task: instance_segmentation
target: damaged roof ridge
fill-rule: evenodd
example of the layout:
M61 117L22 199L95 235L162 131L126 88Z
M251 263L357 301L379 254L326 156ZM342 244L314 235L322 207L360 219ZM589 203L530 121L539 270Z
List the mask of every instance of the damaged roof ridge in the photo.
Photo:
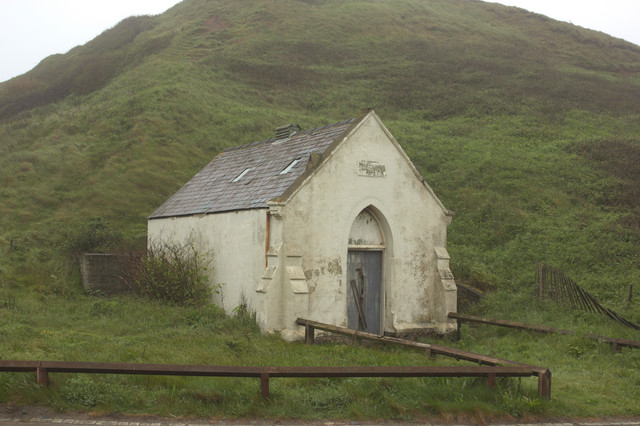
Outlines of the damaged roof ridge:
M301 131L292 135L290 139L295 139L305 135L311 134L319 131L326 130L332 127L338 127L353 121L355 118L349 119L338 122L321 126L314 128L306 130ZM274 137L265 140L252 142L243 145L235 146L224 149L221 153L224 153L244 149L256 146L262 144L272 143L278 140Z

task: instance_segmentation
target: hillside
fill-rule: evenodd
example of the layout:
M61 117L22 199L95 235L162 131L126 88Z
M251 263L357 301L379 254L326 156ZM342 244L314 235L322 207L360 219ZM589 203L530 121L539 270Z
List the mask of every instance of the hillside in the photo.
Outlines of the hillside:
M362 107L373 107L415 163L448 209L457 212L448 233L454 275L483 287L499 289L494 314L509 313L513 304L531 292L535 261L546 261L561 267L607 305L639 323L638 301L625 308L627 289L640 275L640 46L514 8L468 0L361 0L346 2L335 0L186 0L160 16L129 17L90 42L67 53L46 58L30 72L0 85L0 254L0 282L32 287L45 292L67 291L68 258L80 249L110 249L142 245L148 215L224 147L269 138L276 126L296 121L305 129L356 116ZM91 239L96 228L104 238Z

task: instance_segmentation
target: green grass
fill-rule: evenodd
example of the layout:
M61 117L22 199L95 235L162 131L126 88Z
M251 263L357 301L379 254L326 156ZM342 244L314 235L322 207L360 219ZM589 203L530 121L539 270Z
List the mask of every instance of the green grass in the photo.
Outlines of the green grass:
M450 365L456 362L445 358L429 359L420 352L388 346L327 343L310 346L299 343L287 343L275 335L261 335L251 317L228 317L216 307L190 308L162 305L134 298L106 298L77 295L73 298L38 295L13 289L3 291L3 298L10 293L19 295L11 308L0 309L2 344L1 359L36 359L149 363L241 365ZM481 379L273 379L271 385L271 397L266 401L260 400L258 380L253 379L144 377L70 374L52 374L49 389L35 387L33 374L4 373L0 399L21 404L36 404L49 406L59 410L89 410L101 412L147 413L184 416L252 416L282 418L382 418L411 419L447 413L471 415L480 410L487 415L507 415L512 407L504 402L505 396L525 414L529 403L534 411L542 410L546 403L537 399L534 380L520 385L512 381L504 381L492 392Z
M260 399L258 380L246 378L201 378L66 374L51 374L49 388L37 387L33 373L1 373L0 400L14 403L44 405L60 411L87 410L96 413L112 412L172 416L222 417L387 419L410 420L439 417L451 420L530 419L539 416L547 417L612 415L617 416L638 415L638 384L640 380L640 351L627 349L617 352L609 345L578 337L530 334L524 331L463 325L460 342L432 337L421 339L490 355L548 367L553 373L551 402L538 399L536 379L501 379L495 389L488 389L484 380L467 378L395 379L352 378L340 379L272 379L270 399ZM40 294L4 286L0 298L13 301L0 307L1 359L64 360L109 362L231 365L458 365L462 363L445 357L428 358L422 352L393 346L324 342L313 346L285 342L277 335L262 335L250 316L229 317L213 305L200 308L164 305L131 297L106 298L76 294L72 297ZM554 322L564 328L626 336L630 333L595 316L563 311L561 307L523 297L517 299L492 296L484 304L502 306L512 303L527 304L533 308L513 319L537 323ZM486 311L485 306L474 306L475 310Z
M212 359L248 362L269 358L284 364L319 363L330 353L341 354L330 362L396 362L395 351L326 345L312 350L251 331L252 347L268 348L269 356L253 358L242 337L227 336L244 358L230 357L214 323L238 326L213 311L195 312L124 299L92 299L80 294L75 254L84 240L83 250L138 250L145 245L147 216L225 147L269 138L277 126L295 121L305 129L357 116L362 107L373 107L447 207L456 212L447 234L454 276L488 290L491 295L476 311L482 315L638 339L638 335L581 314L561 314L529 299L537 260L557 266L605 305L638 324L640 318L637 299L627 308L628 287L640 276L640 209L638 202L640 131L640 46L511 7L466 0L398 0L391 7L386 1L274 1L186 0L160 16L128 18L85 45L48 58L27 74L0 84L0 288L16 301L17 309L3 308L2 357L49 356L68 360L206 362ZM558 373L562 399L539 407L528 384L520 394L510 381L499 392L488 394L474 382L453 380L430 389L435 383L347 380L316 388L304 381L274 381L275 401L290 401L296 393L309 396L296 412L289 403L260 403L252 381L219 381L221 395L208 389L209 380L59 377L50 391L34 389L30 376L10 375L0 391L2 400L16 399L68 409L84 404L72 389L94 388L94 393L114 395L105 412L122 403L122 410L200 412L212 401L222 415L305 416L310 411L328 416L409 418L452 411L480 416L511 412L565 414L629 414L637 404L638 393L617 394L638 381L623 365L638 365L633 352L611 353L603 347L551 337L534 337L470 328L464 342L480 352L516 348L501 355L508 358L533 353ZM88 239L87 229L94 223L102 223L109 238L100 241ZM201 317L209 326L186 325L181 316ZM605 379L583 371L612 371ZM401 351L408 363L425 361ZM339 407L336 394L351 397ZM191 347L194 354L175 351L176 347ZM586 406L584 401L598 397L603 401Z

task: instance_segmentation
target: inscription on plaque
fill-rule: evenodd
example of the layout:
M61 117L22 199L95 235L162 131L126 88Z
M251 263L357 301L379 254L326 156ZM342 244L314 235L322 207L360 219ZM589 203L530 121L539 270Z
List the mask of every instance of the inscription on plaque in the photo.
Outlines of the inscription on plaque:
M374 161L369 161L363 160L358 162L356 169L356 174L361 176L374 177L382 177L386 176L386 168L384 164Z

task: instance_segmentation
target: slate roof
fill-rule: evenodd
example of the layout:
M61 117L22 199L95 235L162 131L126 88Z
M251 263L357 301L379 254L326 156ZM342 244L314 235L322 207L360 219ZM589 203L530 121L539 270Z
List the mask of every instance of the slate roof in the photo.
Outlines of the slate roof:
M148 217L150 219L251 209L267 208L267 201L281 196L305 171L311 153L325 153L334 141L341 140L356 119L352 119L298 133L283 141L274 138L228 149L222 152ZM299 160L287 173L281 174L294 160ZM241 179L233 181L248 169Z

